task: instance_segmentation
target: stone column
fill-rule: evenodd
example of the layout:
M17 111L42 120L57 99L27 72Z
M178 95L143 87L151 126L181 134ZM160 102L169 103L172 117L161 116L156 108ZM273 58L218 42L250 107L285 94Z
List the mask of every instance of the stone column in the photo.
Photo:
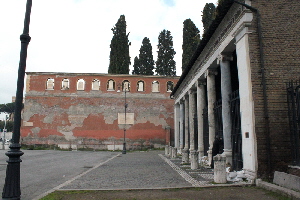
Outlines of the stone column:
M180 100L180 148L179 146L180 150L180 152L181 154L184 147L184 101L182 100Z
M182 151L182 163L189 163L189 100L188 95L186 95L184 101L185 120L183 121L185 122L184 124L185 130L184 128L185 142L184 149Z
M195 126L194 119L196 112L196 106L195 95L195 91L191 89L189 91L189 122L190 140L190 146L191 162L191 169L197 169L198 167L198 153L195 149Z
M179 147L179 124L180 118L179 107L179 103L176 103L174 107L174 127L175 131L174 136L174 147L177 148Z
M232 126L230 108L230 96L229 96L232 92L231 81L230 66L230 62L233 58L232 57L225 54L222 54L218 59L219 65L220 63L221 75L221 85L222 105L222 109L223 129L224 153L226 157L226 163L232 164L232 151L231 138Z
M216 100L215 80L215 76L217 72L213 70L207 70L206 74L207 80L207 89L208 107L208 114L209 132L209 142L208 159L210 164L212 160L212 149L215 136L215 124L214 107L214 103Z
M198 149L199 161L204 155L204 147L203 124L203 118L202 113L203 115L203 110L205 107L206 102L205 99L205 91L204 84L206 84L203 80L199 80L198 82L197 93L197 106L198 124Z

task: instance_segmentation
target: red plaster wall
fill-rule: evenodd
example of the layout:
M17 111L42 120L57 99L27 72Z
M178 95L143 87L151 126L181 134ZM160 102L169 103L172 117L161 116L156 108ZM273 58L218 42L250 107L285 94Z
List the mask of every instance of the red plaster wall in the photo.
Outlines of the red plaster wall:
M108 144L110 139L113 138L118 142L122 143L124 135L124 125L118 125L118 113L124 113L124 92L117 92L118 86L125 80L130 81L130 92L126 93L127 113L134 113L134 125L126 125L126 136L127 142L133 143L137 141L143 140L148 142L153 141L164 145L166 142L167 129L173 129L174 102L169 96L171 92L167 92L167 82L172 81L176 85L179 77L144 76L124 75L90 74L48 73L27 73L26 93L23 119L25 123L21 128L21 134L23 143L28 143L46 138L48 143L66 142L71 141L75 143L84 138ZM77 79L85 79L85 91L77 91ZM116 86L114 91L107 91L107 80L114 79ZM54 78L54 90L46 90L46 83L48 78ZM93 79L98 79L100 82L100 91L91 90ZM69 78L69 89L65 90L61 90L61 81L65 78ZM144 85L145 91L141 92L137 92L137 81L144 80ZM159 92L152 93L152 81L159 81ZM70 138L66 135L72 134ZM28 122L33 124L28 125Z

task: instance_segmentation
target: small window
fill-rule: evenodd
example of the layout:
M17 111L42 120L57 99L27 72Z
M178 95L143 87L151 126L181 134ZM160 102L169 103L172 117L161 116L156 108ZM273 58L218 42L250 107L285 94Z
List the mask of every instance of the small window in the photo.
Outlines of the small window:
M46 90L54 90L54 79L52 78L48 78L46 84Z
M128 93L130 90L130 82L128 80L124 80L122 84L122 90L125 91L125 89Z
M137 91L144 91L144 81L138 81L137 86Z
M92 90L100 90L100 81L96 79L95 78L92 82Z
M115 81L112 79L110 79L107 83L107 91L114 91L115 89Z
M62 80L62 88L60 89L65 90L69 89L69 79L65 78Z
M152 84L152 92L159 92L159 82L157 81L153 81Z
M77 90L84 90L85 88L85 83L84 79L78 79L77 84Z
M172 92L173 91L174 83L172 81L168 81L167 84L167 92Z

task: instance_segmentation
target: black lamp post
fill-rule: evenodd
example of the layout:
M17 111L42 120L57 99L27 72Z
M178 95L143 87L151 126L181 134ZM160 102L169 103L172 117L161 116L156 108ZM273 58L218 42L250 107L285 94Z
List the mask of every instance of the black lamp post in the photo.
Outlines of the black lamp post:
M125 102L124 106L125 110L125 121L124 130L124 134L123 149L122 154L126 154L126 113L128 104L126 102L126 95L127 89L125 86Z
M21 114L23 98L24 80L26 66L27 50L28 45L31 39L29 35L29 28L31 8L32 4L32 0L27 0L25 17L24 24L23 34L20 36L21 44L20 58L18 74L17 87L15 104L14 121L14 125L12 139L12 143L9 148L11 149L5 154L9 157L8 164L6 170L6 175L5 182L2 195L2 200L9 199L16 199L16 200L20 199L21 194L20 183L20 162L23 161L19 158L24 154L20 149L21 148L20 141Z

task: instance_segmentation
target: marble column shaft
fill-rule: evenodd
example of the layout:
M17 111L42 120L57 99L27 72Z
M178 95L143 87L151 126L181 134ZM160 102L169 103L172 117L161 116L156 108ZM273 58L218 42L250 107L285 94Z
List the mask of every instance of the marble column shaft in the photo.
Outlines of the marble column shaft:
M232 126L230 110L230 95L232 91L231 83L230 64L230 57L223 55L219 59L221 71L221 85L222 105L222 109L223 129L223 133L224 149L224 153L226 156L226 163L232 163L232 157L231 132Z
M180 103L180 150L181 152L184 147L184 104L181 100Z
M206 74L207 76L207 89L208 107L208 114L209 132L209 148L208 155L209 163L211 163L212 159L212 149L215 136L215 123L214 106L214 102L216 102L216 95L215 82L215 78L216 72L213 70L208 70Z
M204 148L203 123L203 110L205 107L206 102L205 99L205 90L203 81L198 81L197 94L197 111L198 119L197 117L198 123L198 145L199 159L204 156Z
M195 128L194 119L196 111L195 93L195 91L191 90L189 90L189 124L190 142L190 151L194 151L195 149Z
M179 130L180 132L179 127L180 116L179 109L179 105L177 102L174 107L174 126L175 130L174 139L174 146L175 148L179 148Z

